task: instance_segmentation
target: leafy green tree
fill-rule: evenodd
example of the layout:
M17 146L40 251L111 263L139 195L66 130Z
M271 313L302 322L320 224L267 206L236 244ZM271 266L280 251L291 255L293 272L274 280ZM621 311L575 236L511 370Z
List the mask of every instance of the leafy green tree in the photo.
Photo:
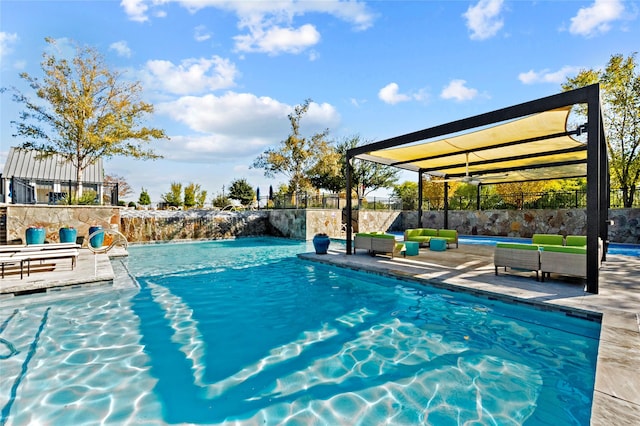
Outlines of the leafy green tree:
M308 99L301 105L296 105L294 113L287 115L291 125L291 134L282 142L278 148L271 148L265 151L255 159L252 165L253 168L263 169L265 177L273 177L277 174L283 174L289 178L288 186L294 193L310 189L312 185L309 180L308 172L322 160L322 154L328 151L328 143L325 139L328 133L328 129L322 132L314 134L310 137L303 137L300 132L300 121L307 111L312 100Z
M184 206L187 208L194 208L192 207L203 208L206 198L207 192L202 190L200 184L191 183L184 187Z
M325 164L320 163L310 171L317 173L311 175L311 181L315 187L329 190L335 193L346 190L346 158L347 150L371 142L361 140L358 134L344 139L336 145L333 153L326 152L322 153ZM395 168L371 162L354 160L352 172L352 187L360 200L373 191L384 188L392 188L398 179L399 171Z
M206 190L198 190L196 193L196 207L199 208L203 208L206 202L207 192Z
M392 188L397 181L399 173L398 169L380 164L356 159L353 163L351 176L352 178L352 188L355 190L359 200L363 199L369 193L382 188ZM347 150L365 144L370 143L370 141L361 141L360 136L356 135L345 139L339 144L337 148L341 155L341 167L343 171L344 187L346 189L346 156Z
M121 73L109 69L100 54L93 48L75 45L76 55L70 60L44 52L41 67L45 77L41 80L26 73L19 74L32 88L40 102L32 100L14 87L14 101L25 105L25 110L21 112L19 121L11 121L17 128L17 134L13 136L27 139L22 148L37 149L45 156L57 153L75 165L77 182L81 182L84 170L99 158L105 159L115 156L128 156L141 159L151 159L160 158L151 150L147 150L144 145L154 139L167 139L163 130L141 126L142 119L153 112L153 105L140 100L142 88L139 82L130 83L121 80ZM45 38L52 51L56 46L56 40Z
M147 206L151 204L151 199L147 191L143 187L142 189L139 198L138 202L140 205Z
M248 206L254 201L255 197L255 192L249 183L244 179L237 179L232 182L229 189L229 198L237 200L244 206Z
M610 173L613 183L622 189L624 207L632 208L637 187L640 182L640 74L635 53L626 58L620 54L613 55L610 59L604 70L589 69L580 71L575 77L570 78L562 85L562 89L566 91L599 82L602 88L603 113L609 158ZM582 107L578 112L584 114L586 109Z
M169 206L174 207L178 207L182 206L183 201L182 194L182 183L172 182L170 186L170 191L162 195L163 201Z
M393 186L393 196L401 199L402 203L402 210L417 210L418 192L418 183L411 181L406 181L404 182Z
M212 206L220 208L224 208L230 205L231 205L231 200L226 196L222 194L217 195L212 201Z

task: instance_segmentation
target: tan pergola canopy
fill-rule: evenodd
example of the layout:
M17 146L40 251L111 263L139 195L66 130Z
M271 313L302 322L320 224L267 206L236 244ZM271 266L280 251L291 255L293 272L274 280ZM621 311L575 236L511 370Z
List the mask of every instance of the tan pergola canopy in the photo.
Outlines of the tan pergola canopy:
M355 158L393 166L417 172L421 171L435 179L468 177L476 183L489 184L550 179L582 177L586 176L587 145L571 136L580 133L581 129L567 131L566 126L571 106L565 106L467 133L395 148L381 149L359 154Z
M348 164L355 158L418 172L418 226L422 226L422 178L426 173L436 180L449 180L454 179L483 184L580 177L587 177L587 292L598 293L599 275L599 241L607 242L608 236L609 175L607 151L603 123L599 83L436 126L350 149L346 156ZM578 104L586 106L586 122L573 130L567 131L567 119L572 106ZM444 184L444 228L448 228L448 185ZM352 193L352 167L346 167L346 193ZM352 226L346 226L346 253L351 254ZM348 196L346 224L353 224L352 200ZM586 142L581 142L571 136L586 133Z

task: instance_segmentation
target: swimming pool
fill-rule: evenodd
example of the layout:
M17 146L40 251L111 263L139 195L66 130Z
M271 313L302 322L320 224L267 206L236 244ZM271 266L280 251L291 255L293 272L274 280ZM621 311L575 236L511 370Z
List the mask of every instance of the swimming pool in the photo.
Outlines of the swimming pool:
M1 423L21 424L223 424L379 424L386 421L392 424L589 424L600 325L589 321L435 289L369 274L297 260L294 254L312 250L311 244L275 238L251 238L234 240L130 247L127 271L136 278L141 288L108 292L92 292L65 299L48 296L24 296L15 306L0 305L0 391Z

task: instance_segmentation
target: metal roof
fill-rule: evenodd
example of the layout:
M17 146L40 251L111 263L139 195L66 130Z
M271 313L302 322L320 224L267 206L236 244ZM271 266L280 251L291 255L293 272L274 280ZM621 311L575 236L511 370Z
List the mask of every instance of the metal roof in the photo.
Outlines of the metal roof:
M36 150L32 150L15 147L11 147L8 154L3 173L3 177L8 178L14 177L42 181L52 181L57 182L76 181L76 168L72 163L66 160L60 154L55 154L45 157L41 157L42 153ZM98 159L95 163L84 169L82 179L83 183L99 184L103 183L104 179L103 166L102 159Z

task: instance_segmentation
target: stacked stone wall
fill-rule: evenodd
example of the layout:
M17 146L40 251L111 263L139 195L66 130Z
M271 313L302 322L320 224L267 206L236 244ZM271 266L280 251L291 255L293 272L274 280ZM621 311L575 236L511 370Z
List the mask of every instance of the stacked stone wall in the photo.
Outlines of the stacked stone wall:
M448 229L456 229L461 235L479 235L517 237L529 238L535 233L542 233L572 235L586 235L587 229L587 222L586 209L562 209L554 210L540 209L538 210L497 210L475 211L449 211ZM614 225L609 227L609 238L611 242L635 244L640 244L640 209L609 209L609 219L613 221ZM444 228L444 211L424 211L421 227L434 228ZM402 225L403 229L414 228L418 227L418 216L416 211L403 212Z
M76 227L78 237L88 236L89 227L97 225L107 228L118 228L120 221L120 214L121 208L110 206L60 206L38 205L7 205L6 228L7 242L25 241L26 229L31 226L39 226L44 228L46 233L45 241L52 243L59 242L59 228L64 227Z
M205 210L171 211L163 210L123 210L121 214L120 232L124 234L128 241L135 242L163 241L193 239L222 239L248 236L271 235L282 235L269 224L269 213L265 211L254 211L236 212Z
M334 238L344 237L346 229L342 225L344 210L321 209L269 210L238 212L224 212L208 210L170 211L137 210L107 206L74 206L6 205L6 226L7 242L25 240L25 230L30 226L43 226L46 230L46 241L58 242L58 229L64 226L72 226L78 230L78 236L87 236L89 227L96 225L114 228L123 233L130 242L163 241L189 239L220 239L247 236L270 235L310 241L316 233L325 233ZM516 210L450 211L448 228L457 230L462 235L476 235L522 237L530 237L534 233L571 234L586 235L586 212L582 209L564 209L560 210ZM400 232L405 229L418 227L417 211L379 211L363 210L353 212L352 231L357 232L386 231ZM608 214L614 225L609 227L609 241L619 243L640 244L640 209L611 209ZM444 211L424 211L421 227L444 228Z

